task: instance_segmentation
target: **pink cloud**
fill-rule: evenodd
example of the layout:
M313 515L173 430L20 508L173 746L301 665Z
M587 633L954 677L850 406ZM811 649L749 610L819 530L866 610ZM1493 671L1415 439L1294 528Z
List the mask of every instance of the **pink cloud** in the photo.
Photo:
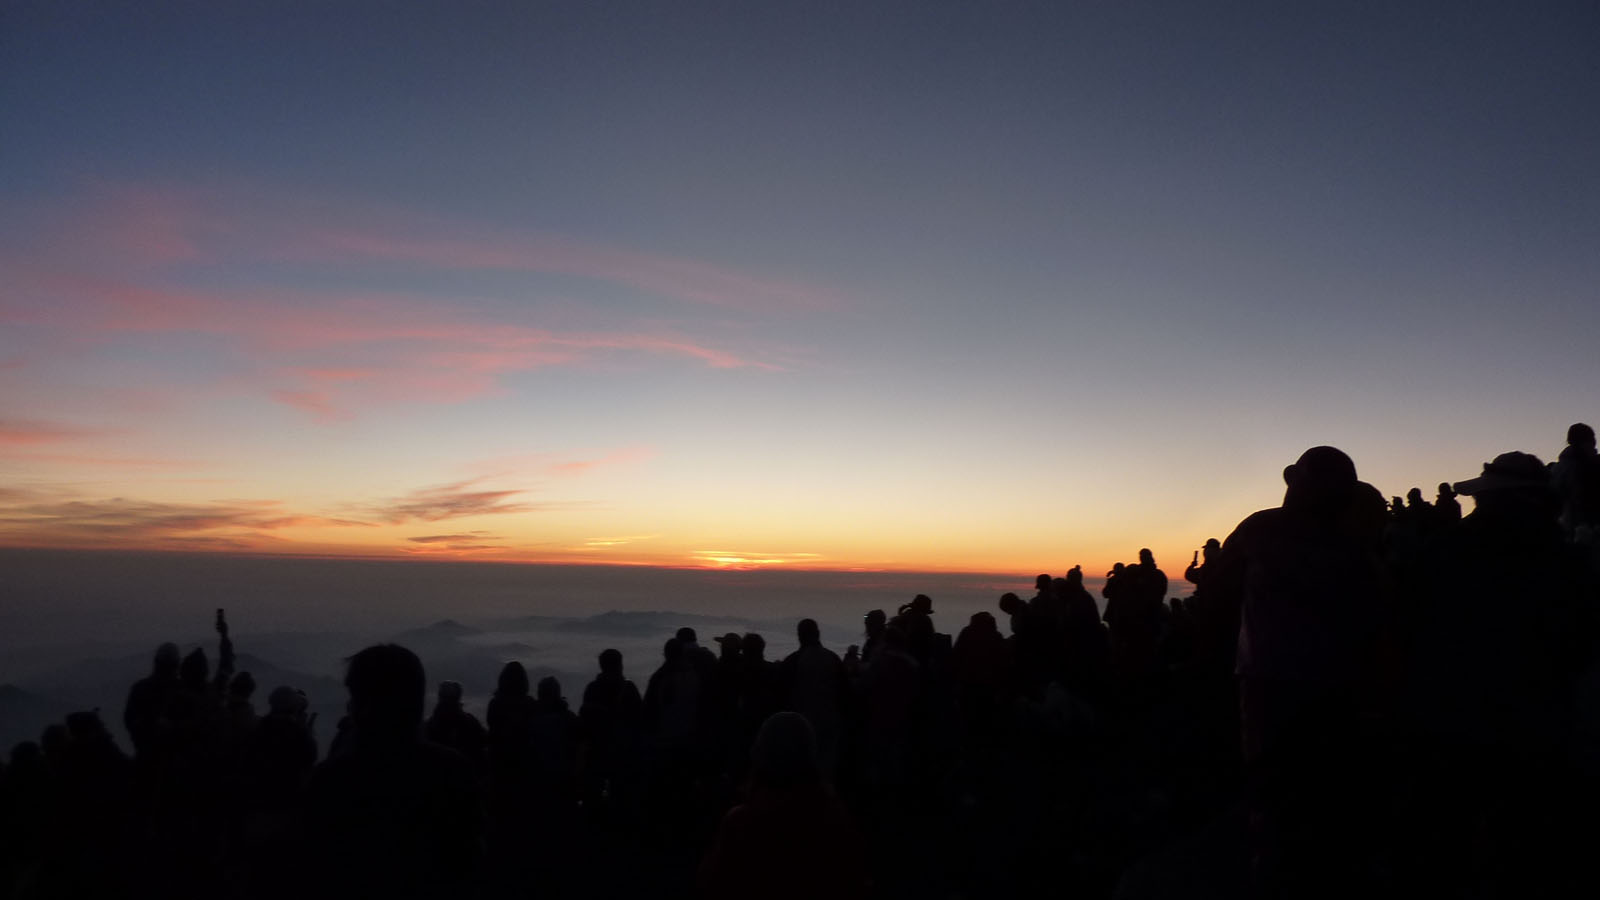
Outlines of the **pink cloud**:
M648 447L634 447L615 451L594 459L566 461L549 465L549 471L556 475L573 476L586 474L599 468L631 464L649 460L656 455L656 450Z
M492 322L428 304L414 297L376 294L216 293L147 288L111 280L22 269L9 292L0 296L0 320L65 329L71 340L84 341L97 334L201 335L229 341L263 361L276 382L264 390L275 401L303 411L322 424L351 417L356 406L421 402L454 403L496 392L505 374L557 366L595 363L617 353L683 358L714 368L779 369L774 364L705 345L673 332L559 332L520 324Z
M12 248L1 261L9 276L0 290L0 323L37 327L83 353L133 334L218 341L253 382L246 388L322 423L339 422L370 406L460 402L502 391L506 375L552 367L633 364L644 356L685 361L716 369L782 370L767 354L736 350L671 327L624 327L547 329L527 320L528 312L499 307L491 314L471 298L422 297L365 290L309 291L301 288L203 289L175 282L201 262L209 279L233 264L277 263L344 267L360 277L425 269L512 272L574 277L622 285L653 298L752 313L833 308L839 299L826 289L746 273L714 264L536 233L505 234L417 215L273 189L99 184L55 210L33 247Z
M381 374L380 370L368 368L308 368L297 370L297 374L314 381L345 381L369 379Z
M506 545L499 543L488 543L503 540L497 536L482 530L462 533L440 534L408 537L407 541L414 546L402 546L401 550L409 554L435 556L459 553L473 555L486 551L511 549Z
M204 464L191 460L168 458L115 456L69 448L63 450L60 445L79 444L116 434L113 429L91 428L51 421L4 419L0 421L0 459L16 462L103 468L146 469L166 469L189 468Z
M57 212L45 243L53 247L93 247L109 261L142 269L157 269L201 261L309 261L338 264L386 264L451 270L502 271L574 277L623 285L654 297L747 312L813 311L838 308L842 298L826 288L754 274L711 262L613 246L536 231L511 232L379 205L250 184L138 184L95 182Z
M507 545L472 543L441 543L412 546L401 546L401 551L409 555L431 557L460 555L471 556L493 551L502 551L510 549Z
M307 412L317 423L328 423L351 419L354 414L335 405L325 393L307 390L285 390L281 389L272 391L271 397L278 402Z
M109 433L104 430L86 428L60 423L32 420L0 419L0 447L33 446L73 441L100 436Z
M137 469L190 469L206 464L190 460L149 457L122 457L72 453L45 453L0 451L0 458L12 461L75 466L82 467Z
M572 477L586 474L601 468L631 465L647 461L658 455L657 449L649 446L631 446L608 451L596 456L575 459L549 452L516 454L477 460L463 467L480 479L510 476L533 477L545 476Z
M0 496L0 540L35 545L76 546L171 546L177 544L212 544L235 549L250 546L277 530L295 527L372 527L370 522L289 512L277 501L221 501L210 503L174 503L121 498L87 499L64 499L36 492Z
M464 533L427 535L408 537L407 541L424 544L469 542L482 540L489 536L489 532L481 531L475 531Z
M92 246L100 260L117 264L148 267L198 261L204 257L201 246L205 239L225 230L218 216L207 211L192 192L129 184L118 184L96 181L77 197L71 198L52 211L57 233L54 238L75 240L79 246Z
M328 231L313 233L313 240L332 256L393 261L464 270L503 270L576 276L623 284L639 290L696 303L740 310L821 310L837 306L840 300L829 292L798 284L754 277L707 263L585 243L548 236L527 236L509 239L483 238L472 242L436 238L393 236L372 232Z
M370 507L370 513L390 524L399 524L409 521L432 522L471 516L525 512L539 509L540 505L511 499L526 492L519 490L474 490L477 479L415 490L405 495Z

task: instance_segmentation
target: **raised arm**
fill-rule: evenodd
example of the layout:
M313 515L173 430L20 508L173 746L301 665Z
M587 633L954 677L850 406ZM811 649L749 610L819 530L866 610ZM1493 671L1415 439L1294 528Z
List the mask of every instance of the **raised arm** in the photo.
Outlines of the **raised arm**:
M219 695L225 696L227 688L235 669L235 655L224 610L219 607L216 612L215 628L220 637L219 660L214 679L214 687Z

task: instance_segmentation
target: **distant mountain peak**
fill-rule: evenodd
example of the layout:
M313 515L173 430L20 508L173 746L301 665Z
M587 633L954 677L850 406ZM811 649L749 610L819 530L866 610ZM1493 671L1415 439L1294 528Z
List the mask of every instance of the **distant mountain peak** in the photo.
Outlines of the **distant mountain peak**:
M451 641L479 634L479 630L449 618L438 621L424 627L409 630L394 636L394 640L403 644L408 641L430 643L445 640Z

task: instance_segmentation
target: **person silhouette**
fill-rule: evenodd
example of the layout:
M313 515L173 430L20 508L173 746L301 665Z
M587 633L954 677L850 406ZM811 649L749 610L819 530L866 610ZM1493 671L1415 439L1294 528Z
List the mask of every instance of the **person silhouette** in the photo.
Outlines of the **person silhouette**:
M739 681L739 694L735 701L735 714L740 745L734 776L741 779L748 765L748 749L763 722L772 714L780 710L785 701L784 688L779 663L765 659L766 640L758 633L747 633L742 636L740 660L742 671Z
M533 716L530 722L530 732L536 771L541 785L541 792L547 799L564 798L573 793L572 783L577 774L578 718L563 695L559 680L553 676L545 676L538 684Z
M702 734L709 686L705 668L699 659L702 649L678 636L666 642L663 647L663 663L649 678L644 697L647 724L659 749L672 756L692 756L697 753Z
M1448 525L1460 521L1462 517L1462 510L1456 494L1449 482L1441 482L1438 486L1436 499L1433 505L1436 520L1442 525Z
M1067 574L1062 592L1065 599L1067 617L1063 636L1064 662L1062 672L1066 688L1076 697L1090 703L1099 701L1108 676L1110 656L1109 634L1101 621L1101 614L1092 596L1084 585L1082 567L1074 566Z
M1594 659L1597 633L1595 591L1580 550L1565 541L1558 519L1562 502L1543 463L1531 453L1507 452L1484 464L1480 476L1454 484L1455 491L1473 497L1476 509L1428 549L1418 590L1421 608L1411 637L1403 719L1415 750L1411 789L1419 800L1406 830L1419 838L1413 886L1432 884L1444 895L1472 892L1490 896L1554 896L1579 879L1582 853L1571 849L1568 835L1584 817L1569 750L1577 680ZM1475 848L1492 846L1498 863L1489 867Z
M1351 513L1368 498L1351 459L1335 447L1311 447L1283 472L1286 490L1282 506L1247 516L1224 542L1216 573L1208 576L1207 591L1242 610L1237 656L1243 753L1250 774L1255 886L1266 893L1292 895L1351 890L1362 860L1353 848L1360 838L1352 821L1362 786L1364 689L1373 682L1385 585L1374 522Z
M1105 590L1107 601L1105 620L1109 628L1115 666L1125 677L1142 678L1152 671L1157 661L1156 650L1162 624L1168 578L1156 565L1150 549L1140 549L1139 563L1124 568L1109 578Z
M129 735L137 755L141 757L149 756L159 748L170 728L170 709L173 698L179 687L180 650L176 644L168 642L160 645L154 655L151 674L135 682L128 695L124 709L124 726Z
M306 694L288 686L278 686L268 693L267 709L250 735L237 771L240 824L236 840L232 844L232 863L250 888L245 896L266 898L286 895L299 890L300 871L281 865L283 859L301 853L303 836L297 826L301 793L317 761L318 748L312 733L312 717L308 717Z
M932 657L936 633L932 620L933 607L931 598L924 594L918 594L907 604L903 605L890 623L890 627L898 627L904 633L911 656L924 668L928 666Z
M970 742L985 741L991 734L1001 699L1011 690L1014 673L1012 653L992 614L985 610L972 614L969 623L958 635L952 650L952 662L958 709L962 718L963 729Z
M717 656L710 649L699 644L695 628L685 626L678 629L675 636L682 652L703 680L709 681L715 668Z
M862 666L869 666L876 652L881 646L888 620L885 612L880 609L875 609L868 612L864 618L864 641L860 650L860 662Z
M536 844L547 852L556 844L565 844L578 798L579 738L579 718L571 710L557 678L547 675L538 683L534 712L529 724L534 780L534 808L540 829Z
M796 632L800 647L783 660L781 665L787 708L804 716L810 724L816 742L818 762L823 779L831 783L836 772L842 723L841 701L846 687L842 663L837 654L822 645L819 627L815 620L807 618L799 621Z
M57 859L46 882L62 896L111 896L127 886L123 882L132 860L136 832L131 801L133 781L132 764L117 746L95 710L68 713L64 725L66 736L53 767L55 793L52 799L63 828L55 847Z
M1200 551L1196 551L1192 560L1184 574L1185 579L1196 586L1196 591L1201 590L1207 569L1212 563L1221 549L1221 543L1215 538L1208 538Z
M438 687L435 706L424 726L424 737L431 742L455 750L476 768L482 765L488 740L488 732L475 716L465 710L462 700L463 688L459 682L443 680Z
M598 655L599 674L585 689L579 713L580 732L585 745L584 798L587 807L598 809L604 804L623 806L625 801L631 802L634 776L642 730L643 700L635 684L624 676L622 652L608 647Z
M513 660L506 663L499 674L496 689L489 702L487 711L488 749L491 763L500 775L509 776L522 770L526 762L529 740L529 723L533 715L534 701L530 694L530 684L527 671L520 661Z
M463 892L475 876L483 827L479 793L469 765L457 752L421 740L427 679L421 662L409 649L393 644L377 644L364 649L348 659L345 679L352 736L348 752L325 761L315 769L306 788L304 806L307 857L314 863L300 887L310 893L339 898L358 896L395 898L452 896Z
M1422 490L1416 486L1407 491L1405 515L1410 524L1413 531L1418 537L1426 537L1439 523L1436 510L1425 500Z
M806 717L796 712L776 712L760 728L752 750L749 798L726 814L699 868L699 891L707 898L741 898L757 895L778 900L825 897L847 900L866 896L867 870L863 843L848 812L826 783L815 734Z
M1594 429L1585 423L1574 423L1567 431L1567 444L1560 453L1552 469L1552 480L1562 502L1561 522L1570 536L1577 536L1580 529L1589 529L1588 539L1594 539L1593 530L1600 526L1600 457Z
M236 733L248 733L254 728L258 718L253 702L253 697L257 687L254 677L247 670L234 675L228 682L224 712L227 728Z
M1007 642L1010 647L1018 689L1037 698L1042 696L1045 688L1055 673L1056 653L1058 649L1054 643L1052 630L1042 616L1014 593L1008 592L999 597L998 606L1009 618L1008 626L1011 635Z

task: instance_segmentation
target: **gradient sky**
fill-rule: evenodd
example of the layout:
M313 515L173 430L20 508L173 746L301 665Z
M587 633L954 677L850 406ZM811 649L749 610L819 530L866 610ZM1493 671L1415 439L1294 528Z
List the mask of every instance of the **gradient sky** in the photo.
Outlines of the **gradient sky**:
M1280 469L1309 445L1337 444L1386 495L1471 476L1493 454L1516 447L1553 459L1568 423L1600 416L1600 8L1593 3L324 3L11 3L0 10L0 544L663 564L978 571L1100 570L1148 545L1173 572L1200 543L1281 496Z

